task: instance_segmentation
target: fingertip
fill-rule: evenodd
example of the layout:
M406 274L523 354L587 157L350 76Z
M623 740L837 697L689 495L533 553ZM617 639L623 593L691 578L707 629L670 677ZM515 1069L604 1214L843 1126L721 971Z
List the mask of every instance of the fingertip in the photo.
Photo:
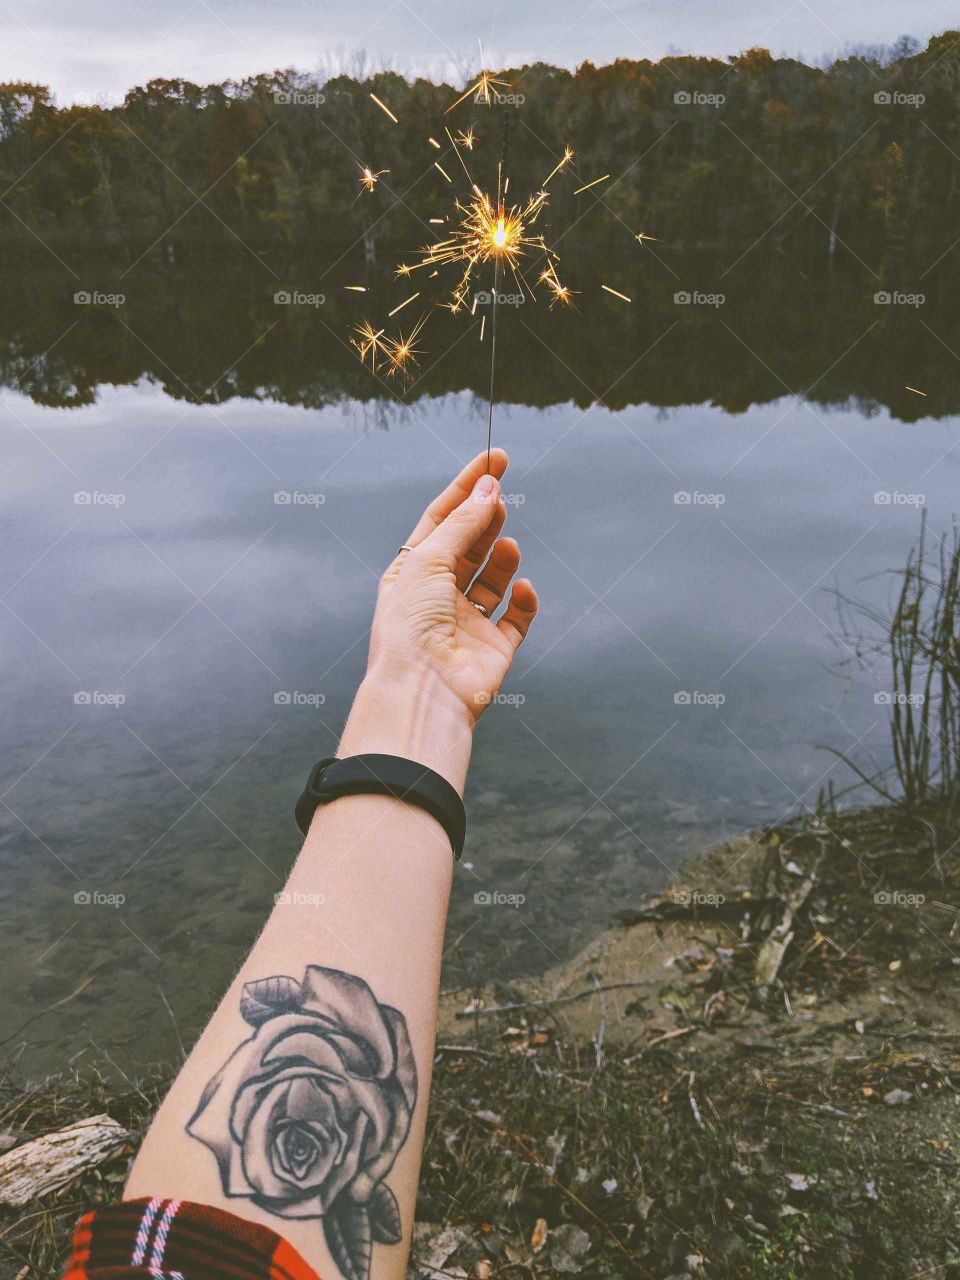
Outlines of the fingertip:
M511 595L512 601L526 612L535 613L539 606L539 597L530 579L526 578L520 578L514 583Z

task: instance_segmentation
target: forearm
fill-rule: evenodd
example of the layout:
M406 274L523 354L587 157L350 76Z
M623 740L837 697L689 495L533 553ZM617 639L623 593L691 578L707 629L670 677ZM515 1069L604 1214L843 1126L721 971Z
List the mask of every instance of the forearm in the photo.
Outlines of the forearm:
M282 975L300 982L311 965L363 979L380 1005L397 1011L409 1035L417 1075L411 1124L384 1179L399 1201L404 1244L387 1248L373 1247L371 1274L376 1280L402 1276L411 1233L433 1053L442 944L453 864L449 840L440 825L422 810L385 796L343 798L319 810L285 889L243 967L179 1075L138 1156L127 1187L127 1196L157 1195L200 1200L254 1219L284 1235L325 1278L339 1274L326 1246L323 1224L314 1217L287 1217L285 1205L242 1189L281 1185L249 1166L272 1158L251 1135L243 1148L236 1133L224 1135L224 1143L234 1142L241 1175L234 1184L241 1194L226 1195L215 1152L200 1145L216 1126L217 1099L191 1124L207 1084L256 1030L239 1012L245 984ZM340 756L377 751L413 759L438 772L462 792L470 756L471 720L428 676L406 677L373 672L361 687L341 740ZM394 1146L406 1122L404 1094L392 1079L384 1088L386 1104L381 1116L377 1092L354 1114L348 1084L340 1126L346 1161L362 1137L348 1128L354 1119L364 1131L368 1152L379 1142ZM266 1079L274 1070L255 1045L229 1073L231 1092L250 1074L247 1058ZM291 1104L288 1092L282 1106L310 1110L302 1089ZM271 1027L282 1025L273 1021L256 1034L267 1044ZM334 1189L340 1175L335 1172L325 1185Z

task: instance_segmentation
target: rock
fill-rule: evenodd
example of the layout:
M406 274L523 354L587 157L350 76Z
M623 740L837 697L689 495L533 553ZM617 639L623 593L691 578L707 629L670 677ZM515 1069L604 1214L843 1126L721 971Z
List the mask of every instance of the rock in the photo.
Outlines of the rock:
M884 1102L889 1106L895 1106L908 1103L913 1100L913 1095L909 1092L900 1088L894 1088L884 1095Z
M590 1239L587 1233L572 1223L562 1225L551 1232L546 1252L550 1265L554 1271L569 1274L577 1273L582 1270L584 1259L590 1248Z

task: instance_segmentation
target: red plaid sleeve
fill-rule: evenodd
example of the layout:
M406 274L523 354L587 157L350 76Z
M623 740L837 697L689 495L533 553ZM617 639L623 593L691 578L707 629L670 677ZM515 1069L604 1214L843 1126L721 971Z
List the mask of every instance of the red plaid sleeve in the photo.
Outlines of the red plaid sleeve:
M186 1201L153 1198L116 1203L87 1214L78 1223L64 1280L320 1280L317 1274L283 1238L267 1228L212 1207Z

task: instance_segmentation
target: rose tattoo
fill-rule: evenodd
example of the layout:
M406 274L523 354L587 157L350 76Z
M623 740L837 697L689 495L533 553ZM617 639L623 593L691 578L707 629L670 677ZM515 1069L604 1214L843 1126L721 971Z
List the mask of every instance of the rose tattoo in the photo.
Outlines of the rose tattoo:
M400 1212L395 1196L384 1182L408 1133L417 1093L417 1072L405 1020L396 1009L379 1003L364 980L327 967L309 966L301 983L286 975L246 983L241 998L241 1016L255 1029L207 1085L186 1130L215 1153L225 1195L246 1198L284 1218L321 1218L329 1250L347 1280L368 1280L372 1243L397 1243L401 1238Z

